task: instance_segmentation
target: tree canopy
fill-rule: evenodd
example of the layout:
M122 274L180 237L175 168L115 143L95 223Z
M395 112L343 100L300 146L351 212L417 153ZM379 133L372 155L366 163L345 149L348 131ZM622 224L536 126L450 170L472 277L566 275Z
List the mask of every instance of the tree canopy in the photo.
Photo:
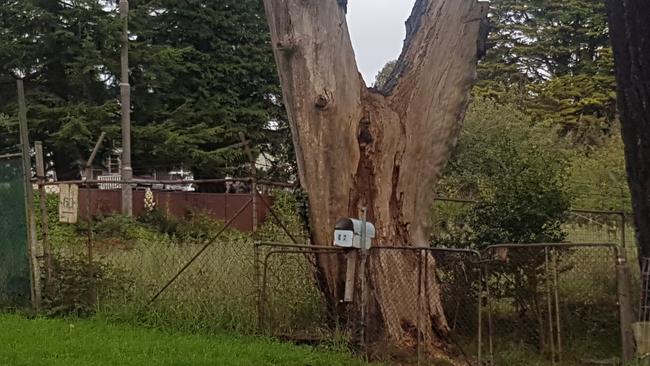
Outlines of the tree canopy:
M274 161L286 168L290 153L290 139L261 2L253 0L212 2L163 0L132 0L130 21L133 142L133 161L136 174L146 174L156 168L188 167L199 177L216 177L238 173L245 158L240 149L227 147L239 142L239 133L243 132L255 144L257 153L272 152ZM101 131L107 132L109 139L103 154L120 147L119 78L120 25L114 2L92 0L50 2L35 0L10 1L0 9L0 112L8 116L3 129L16 130L15 78L24 77L26 82L31 139L44 140L47 153L52 153L55 168L60 178L78 177L78 167L87 157Z
M613 61L609 38L606 15L603 2L587 0L493 0L491 4L491 24L493 28L489 40L489 49L479 68L479 81L474 94L503 102L512 102L532 112L535 120L561 126L561 135L570 137L577 143L596 144L602 135L610 134L614 125L616 106L613 72Z

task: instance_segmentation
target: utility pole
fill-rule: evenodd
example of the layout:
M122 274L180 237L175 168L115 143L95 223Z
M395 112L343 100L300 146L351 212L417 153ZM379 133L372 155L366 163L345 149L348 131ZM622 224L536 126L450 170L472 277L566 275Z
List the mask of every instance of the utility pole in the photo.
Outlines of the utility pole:
M128 216L132 216L133 212L132 207L132 189L131 184L133 176L133 172L131 164L131 129L130 112L131 100L129 78L129 42L128 25L129 5L128 0L119 0L120 15L123 26L121 64L121 81L120 85L121 97L122 129L122 158L121 177L124 182L122 185L122 213Z

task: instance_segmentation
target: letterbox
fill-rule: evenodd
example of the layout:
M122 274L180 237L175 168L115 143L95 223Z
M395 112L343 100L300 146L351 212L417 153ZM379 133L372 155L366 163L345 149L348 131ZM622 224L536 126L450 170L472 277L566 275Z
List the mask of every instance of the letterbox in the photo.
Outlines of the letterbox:
M354 248L361 249L362 247L361 236L362 238L363 223L361 220L348 218L340 219L336 224L334 235L334 245L337 246L347 248ZM366 249L370 249L372 240L375 236L375 228L373 224L369 222L365 222L365 235Z

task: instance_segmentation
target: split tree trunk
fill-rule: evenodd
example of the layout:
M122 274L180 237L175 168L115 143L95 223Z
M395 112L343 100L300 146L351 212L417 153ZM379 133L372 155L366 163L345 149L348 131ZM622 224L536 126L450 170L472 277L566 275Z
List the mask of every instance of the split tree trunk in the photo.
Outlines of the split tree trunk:
M616 68L618 107L622 128L622 136L624 143L629 186L632 198L637 241L639 248L639 257L650 257L650 2L646 0L607 0L606 2Z
M319 245L331 245L334 226L339 217L358 217L360 205L368 207L368 220L377 227L376 245L393 246L428 246L431 212L437 180L456 142L475 77L476 64L485 38L487 5L476 0L417 0L408 22L404 49L393 74L383 90L368 89L359 74L347 27L343 2L335 0L265 0L265 6L294 141L301 184L308 194L313 242ZM370 317L376 326L368 335L370 341L386 341L398 346L412 345L417 334L417 256L395 251L387 251L373 258L369 275L372 303ZM441 306L439 286L430 280L419 331L431 351L445 351L449 329ZM339 258L324 256L318 260L321 284L331 304L337 304L343 297L345 263Z

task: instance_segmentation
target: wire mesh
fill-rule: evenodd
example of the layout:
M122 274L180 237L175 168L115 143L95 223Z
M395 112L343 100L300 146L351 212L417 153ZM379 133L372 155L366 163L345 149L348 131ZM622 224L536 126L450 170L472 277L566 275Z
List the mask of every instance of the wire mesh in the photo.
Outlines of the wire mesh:
M491 316L490 329L496 364L504 364L503 355L511 356L512 351L538 353L554 364L569 365L580 364L588 360L609 359L620 355L615 245L590 245L552 244L546 245L502 245L489 248L489 252L494 259L489 265L486 280L490 293L489 305ZM507 363L527 365L529 360L522 360L518 364L510 358Z
M367 327L370 334L381 328L388 329L390 337L399 334L392 342L400 352L395 355L402 359L415 359L419 362L434 361L438 356L435 350L443 344L453 353L455 358L471 363L480 362L481 356L481 307L480 255L475 251L435 248L427 248L376 246L370 250L370 258L368 267L369 277L369 284L375 297L369 304L369 313L380 307L382 316L379 324L368 323ZM382 301L380 306L373 305L373 301ZM370 319L378 319L370 315Z
M141 191L134 193L134 205L137 209L137 219L132 219L119 214L120 190L102 192L85 188L79 191L80 222L75 225L56 225L55 229L74 239L66 243L59 239L55 254L61 263L87 263L90 267L103 269L94 274L97 280L87 292L94 293L94 299L90 305L107 316L152 325L184 330L212 333L231 331L251 333L256 330L256 301L257 287L254 256L254 233L249 231L257 224L253 218L251 203L254 195L181 193L180 210L161 193L154 198L155 207L144 208L145 193ZM187 210L186 203L191 203L206 196L213 201L201 203L206 209ZM260 230L261 234L277 231L274 225L266 224ZM259 210L263 198L269 205L273 201L269 197L257 197ZM82 275L94 276L83 267ZM84 295L84 303L90 295Z
M340 340L351 341L351 335L342 333L344 327L341 323L342 319L328 309L326 301L317 284L316 261L318 257L328 257L333 261L340 259L341 251L334 249L311 249L307 246L299 248L293 247L289 244L262 244L258 246L257 258L260 266L259 310L258 317L260 331L265 334L289 340L301 342L316 342Z
M618 337L615 260L612 247L605 245L561 245L494 248L482 256L473 251L438 248L403 248L376 246L370 251L367 266L369 299L365 320L359 312L338 317L328 305L316 281L315 264L318 256L340 256L339 251L255 244L255 240L305 241L305 228L299 217L270 225L261 225L256 233L227 230L217 238L210 236L224 226L198 213L188 213L190 220L174 221L149 216L147 223L155 226L161 235L142 230L120 216L77 224L75 243L69 249L56 251L59 256L69 257L94 251L94 260L111 269L118 286L99 287L95 303L108 315L153 325L193 331L216 332L227 330L249 333L258 330L279 338L309 342L340 339L346 343L369 340L386 326L398 326L404 336L397 341L408 357L426 360L436 340L426 337L443 337L460 359L470 362L488 364L492 355L496 364L527 365L529 354L536 354L547 361L568 364L586 359L617 355ZM616 214L579 212L569 220L569 240L608 243L607 238L622 245L625 222ZM472 205L464 202L446 202L449 212L438 211L438 236L464 226L462 216ZM268 214L266 220L271 221L296 208L276 198L273 205L276 215ZM377 316L374 300L395 302L382 305L382 310L396 313ZM354 302L361 302L361 288L357 282ZM428 328L444 329L442 334L420 331ZM169 287L154 301L150 301L169 283ZM379 351L390 353L394 351L385 347ZM400 319L391 325L386 319ZM345 262L341 257L331 261ZM87 203L80 201L82 210Z

